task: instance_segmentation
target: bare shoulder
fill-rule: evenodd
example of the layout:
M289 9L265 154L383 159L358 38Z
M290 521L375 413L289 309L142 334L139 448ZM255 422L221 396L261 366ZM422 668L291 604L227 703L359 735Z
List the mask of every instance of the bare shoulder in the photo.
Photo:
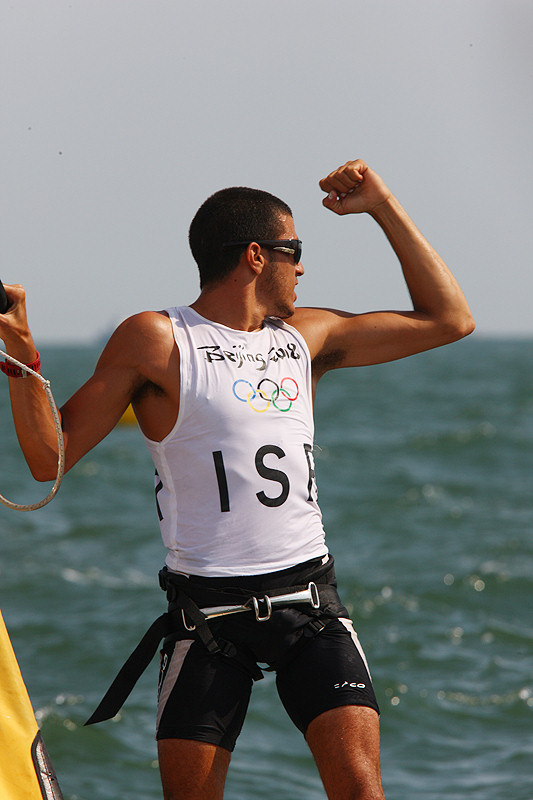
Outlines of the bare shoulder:
M297 328L304 327L308 325L324 325L328 327L335 324L337 320L355 317L357 315L350 312L335 309L320 307L297 307L293 316L286 320L290 324Z
M285 321L297 329L305 339L310 351L313 360L323 354L333 331L342 327L345 320L352 318L356 315L343 311L324 308L303 307L296 309L294 315Z
M122 365L133 369L147 380L157 383L162 371L167 371L170 358L180 358L176 346L175 348L171 322L166 312L150 311L144 311L129 317L120 324L109 339L100 358L98 367L105 368L118 362Z
M113 334L110 341L118 337L122 342L131 338L137 341L138 338L142 338L147 336L150 340L169 337L168 336L172 337L172 331L171 322L166 312L160 311L144 311L131 316L123 321L117 328Z

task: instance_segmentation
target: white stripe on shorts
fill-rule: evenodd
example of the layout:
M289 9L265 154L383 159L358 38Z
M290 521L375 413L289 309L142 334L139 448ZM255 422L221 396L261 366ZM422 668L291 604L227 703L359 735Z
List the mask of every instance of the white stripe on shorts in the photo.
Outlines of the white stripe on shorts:
M175 685L187 654L194 640L182 640L176 642L174 649L170 658L170 663L160 690L156 723L156 732L157 732L166 703Z
M366 658L363 650L358 638L358 636L353 627L353 624L350 619L343 618L339 618L339 620L348 631L349 632L356 647L358 651L362 658L367 670L370 677L370 672Z

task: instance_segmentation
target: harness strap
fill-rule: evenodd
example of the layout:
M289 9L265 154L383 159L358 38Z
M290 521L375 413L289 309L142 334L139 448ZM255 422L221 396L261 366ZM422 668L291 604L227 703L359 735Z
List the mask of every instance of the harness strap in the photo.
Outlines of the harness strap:
M255 596L261 601L267 593L272 598L285 594L298 592L307 589L310 581L321 585L325 582L324 576L333 570L334 558L330 555L327 562L316 567L305 577L306 582L301 584L292 583L284 587L274 587L270 586L266 589L254 589L250 587L239 587L235 586L215 588L199 583L192 582L187 576L172 572L165 566L159 572L159 585L166 593L170 608L174 608L180 588L200 606L215 606L229 604L241 604L245 598L247 600Z
M129 695L140 676L148 666L156 652L161 639L171 632L171 623L170 614L167 612L155 620L133 652L122 667L95 711L84 725L91 725L109 719L116 715Z

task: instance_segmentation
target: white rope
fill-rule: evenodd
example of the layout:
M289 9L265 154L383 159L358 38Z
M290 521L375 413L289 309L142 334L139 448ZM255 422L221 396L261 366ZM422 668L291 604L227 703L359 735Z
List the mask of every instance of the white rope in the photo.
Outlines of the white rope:
M37 372L0 350L0 355L4 356L8 361L36 377L41 383L46 394L53 416L57 439L58 447L58 463L57 476L54 485L48 495L42 501L32 504L17 504L7 499L0 493L0 501L10 509L22 511L30 511L39 509L49 503L55 496L61 484L63 478L65 462L64 445L60 416L51 391L50 382Z

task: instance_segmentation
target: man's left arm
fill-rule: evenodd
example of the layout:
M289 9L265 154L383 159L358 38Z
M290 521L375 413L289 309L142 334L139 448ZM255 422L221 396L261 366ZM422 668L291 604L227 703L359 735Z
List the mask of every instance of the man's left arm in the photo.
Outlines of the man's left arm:
M320 309L298 309L291 322L305 335L319 372L338 367L360 366L393 360L455 341L473 332L474 324L467 302L454 276L377 174L361 160L350 161L320 181L320 188L329 194L322 200L325 207L340 215L369 213L383 230L399 260L414 307L408 311L382 311L360 314Z

